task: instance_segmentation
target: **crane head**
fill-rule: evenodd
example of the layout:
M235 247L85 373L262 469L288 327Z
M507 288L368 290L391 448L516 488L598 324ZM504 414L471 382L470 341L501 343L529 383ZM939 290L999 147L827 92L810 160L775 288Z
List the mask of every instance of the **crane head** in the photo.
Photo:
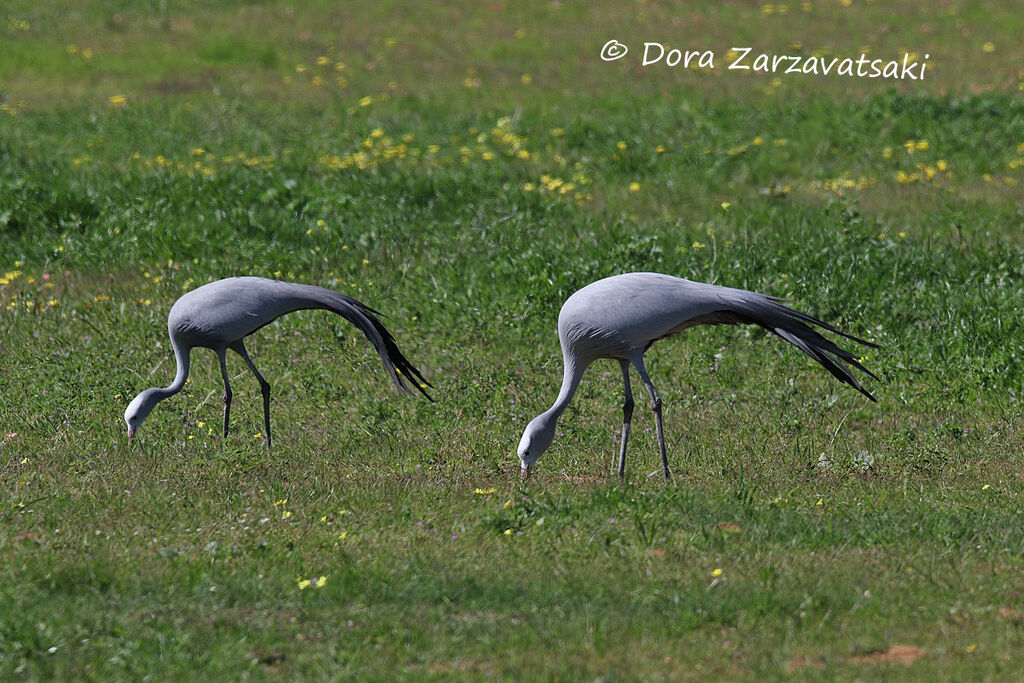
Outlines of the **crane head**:
M553 441L556 425L555 418L542 414L533 419L525 429L518 447L517 452L521 465L521 477L524 482L530 475L534 464L547 449Z
M153 408L159 400L159 395L152 389L147 389L136 396L127 407L124 414L124 419L128 428L128 437L129 443L131 443L137 430L149 415Z

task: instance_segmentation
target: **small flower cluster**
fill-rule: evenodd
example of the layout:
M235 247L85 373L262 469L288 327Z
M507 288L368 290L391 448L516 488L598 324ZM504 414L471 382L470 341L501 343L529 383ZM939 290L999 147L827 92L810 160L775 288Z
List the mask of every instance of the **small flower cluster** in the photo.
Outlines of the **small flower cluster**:
M243 152L218 156L199 146L191 151L192 160L171 159L160 154L150 158L144 158L138 153L131 154L130 161L144 171L159 170L181 174L191 178L213 178L219 170L231 167L237 167L268 172L274 170L277 160L274 155L249 155ZM89 159L79 158L72 161L75 166L80 165Z
M327 582L327 576L323 575L308 578L296 577L296 580L299 590L305 590L311 588L318 589L324 587Z

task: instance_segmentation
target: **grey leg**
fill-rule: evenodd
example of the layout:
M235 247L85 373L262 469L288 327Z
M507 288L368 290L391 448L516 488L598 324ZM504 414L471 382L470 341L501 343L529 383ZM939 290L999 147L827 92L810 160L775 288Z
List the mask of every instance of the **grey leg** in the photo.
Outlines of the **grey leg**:
M618 473L620 480L624 480L625 476L625 459L630 428L634 405L629 376L629 362L626 360L620 360L620 366L622 370L624 385L623 423L618 465Z
M651 408L655 415L658 440L665 479L670 480L671 476L668 464L664 435L662 416L662 402L656 391L656 390L645 369L642 356L633 359L633 362L637 369L648 390L651 397Z
M231 345L231 348L237 352L245 361L259 382L263 398L264 412L264 423L267 440L268 450L271 450L270 403L270 396L271 388L269 384L257 369L249 356L243 341L239 340Z
M229 381L226 365L226 349L220 349L216 351L218 357L224 385L224 399L223 436L227 438L229 430L229 419L232 396L232 392Z

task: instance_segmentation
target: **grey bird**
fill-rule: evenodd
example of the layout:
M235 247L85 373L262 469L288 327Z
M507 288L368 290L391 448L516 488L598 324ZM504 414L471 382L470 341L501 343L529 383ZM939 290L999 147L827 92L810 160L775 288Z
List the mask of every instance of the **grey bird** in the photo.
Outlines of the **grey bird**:
M553 405L527 425L518 447L523 481L529 477L534 464L552 443L557 420L569 403L587 367L597 359L607 358L619 360L625 389L624 416L618 462L618 477L625 478L625 456L634 404L629 379L630 362L636 368L648 391L655 420L664 476L670 478L662 420L662 402L644 366L644 354L653 343L694 326L709 324L757 324L789 342L818 362L839 380L852 386L872 401L876 400L858 381L844 362L878 379L859 363L860 357L841 348L818 333L809 324L818 326L864 345L877 348L874 344L845 333L826 323L782 305L784 300L749 291L695 282L663 274L641 272L613 276L592 283L572 294L562 306L558 320L558 333L563 355L564 371L561 389Z
M173 304L168 317L168 331L177 366L177 372L172 384L165 388L149 388L138 394L128 406L124 414L130 442L157 403L182 390L189 373L191 349L197 347L211 348L218 357L224 384L224 405L223 434L227 437L232 393L226 369L226 355L229 347L241 356L260 384L264 407L264 422L268 449L271 445L270 408L270 385L253 364L243 339L286 313L307 309L326 309L344 317L359 328L377 351L396 386L405 393L414 395L406 381L430 399L424 387L431 386L399 350L392 335L376 317L380 313L353 298L326 288L254 277L232 277L211 282L185 294Z

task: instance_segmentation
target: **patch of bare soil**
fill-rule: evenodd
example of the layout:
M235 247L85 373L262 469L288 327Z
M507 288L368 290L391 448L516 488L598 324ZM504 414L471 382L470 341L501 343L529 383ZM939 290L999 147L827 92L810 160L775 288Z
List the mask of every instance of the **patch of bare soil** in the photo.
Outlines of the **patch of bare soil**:
M924 650L920 647L909 645L894 645L885 650L876 651L855 655L850 658L850 661L861 663L898 663L908 667L925 654Z

